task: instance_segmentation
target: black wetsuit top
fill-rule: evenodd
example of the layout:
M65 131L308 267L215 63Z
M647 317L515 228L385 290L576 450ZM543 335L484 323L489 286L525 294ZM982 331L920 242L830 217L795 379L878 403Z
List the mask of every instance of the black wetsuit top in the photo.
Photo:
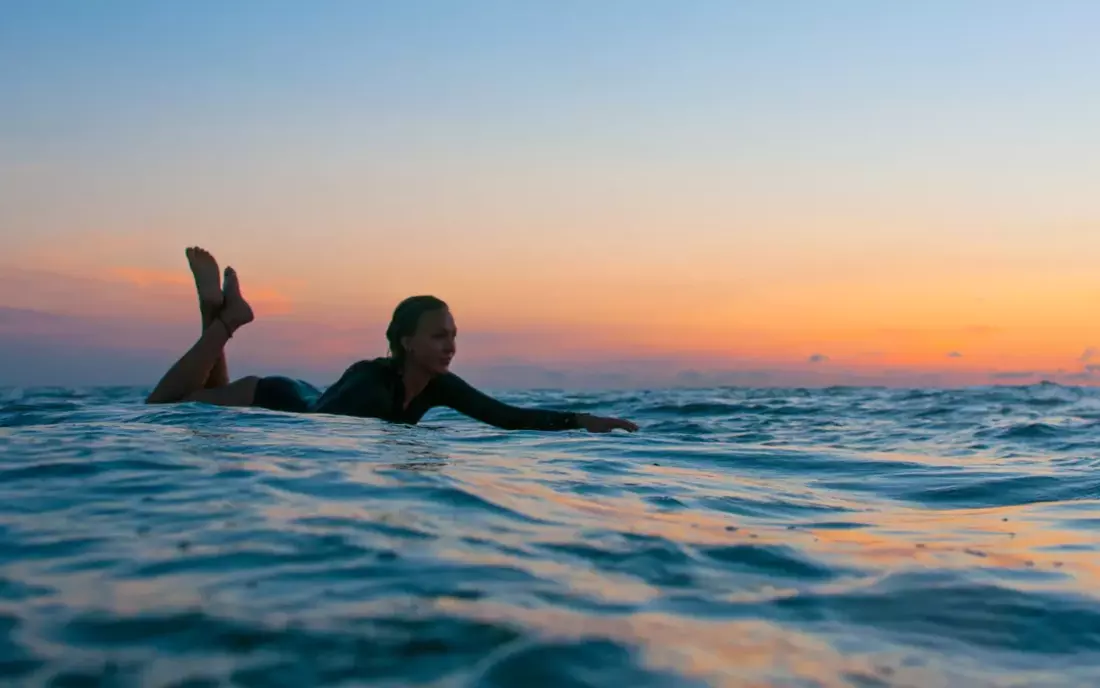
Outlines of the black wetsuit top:
M399 371L390 359L381 358L357 362L349 367L341 377L323 393L306 383L283 377L264 377L257 385L253 406L282 411L323 413L375 418L398 423L416 424L433 407L443 406L488 424L505 429L562 430L579 428L577 414L558 411L520 408L500 402L477 390L452 372L434 377L423 390L404 408L404 385Z

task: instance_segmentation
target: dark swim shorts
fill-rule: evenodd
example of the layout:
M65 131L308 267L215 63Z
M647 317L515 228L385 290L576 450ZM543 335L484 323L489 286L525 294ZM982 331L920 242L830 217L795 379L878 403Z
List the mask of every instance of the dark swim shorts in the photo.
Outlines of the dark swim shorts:
M268 376L259 379L255 391L252 406L277 411L304 413L310 411L321 392L307 383L282 376Z

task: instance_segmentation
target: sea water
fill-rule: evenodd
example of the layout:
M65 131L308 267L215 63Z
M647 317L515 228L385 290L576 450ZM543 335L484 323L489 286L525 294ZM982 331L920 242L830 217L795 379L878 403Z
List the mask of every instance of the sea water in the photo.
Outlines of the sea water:
M0 684L94 686L691 686L701 685L870 686L1098 685L1100 675L1100 393L1047 384L958 390L822 389L726 389L591 393L533 392L502 395L511 403L627 416L643 427L636 435L499 431L446 411L432 411L417 428L359 419L185 405L144 407L141 389L0 389Z

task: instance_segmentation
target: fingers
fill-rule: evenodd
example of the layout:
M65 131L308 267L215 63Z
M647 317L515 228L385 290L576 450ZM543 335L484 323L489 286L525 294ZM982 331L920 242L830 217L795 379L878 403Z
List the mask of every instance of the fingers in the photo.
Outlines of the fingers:
M621 429L631 432L635 432L639 429L637 425L630 421L616 418L597 418L595 423L589 428L590 432L599 433L605 433L610 432L616 429Z
M608 425L612 429L621 429L633 432L638 430L638 426L632 422L628 420L617 418L607 418Z
M582 427L591 433L609 433L616 429L625 430L629 432L636 432L639 428L636 424L628 420L610 417L586 416L582 422Z

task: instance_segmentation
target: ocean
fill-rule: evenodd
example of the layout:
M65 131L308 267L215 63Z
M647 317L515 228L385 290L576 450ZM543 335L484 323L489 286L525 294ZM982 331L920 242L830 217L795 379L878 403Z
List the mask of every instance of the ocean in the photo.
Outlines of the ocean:
M551 686L1100 686L1100 391L1044 384L959 390L833 389L697 389L592 393L526 392L500 395L513 403L626 416L643 426L637 434L503 432L440 409L413 428L367 420L185 405L148 408L135 388L0 390L0 684L35 686Z

